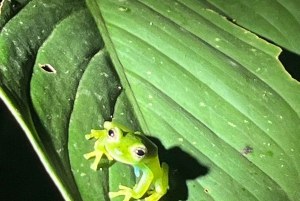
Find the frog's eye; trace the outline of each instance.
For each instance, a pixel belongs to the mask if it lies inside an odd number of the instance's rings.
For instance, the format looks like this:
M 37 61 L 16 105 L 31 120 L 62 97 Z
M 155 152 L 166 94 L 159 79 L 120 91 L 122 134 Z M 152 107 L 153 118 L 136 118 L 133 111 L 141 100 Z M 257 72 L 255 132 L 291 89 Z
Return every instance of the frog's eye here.
M 115 135 L 113 128 L 112 130 L 111 128 L 108 132 L 109 137 L 113 138 Z
M 119 134 L 118 129 L 114 128 L 109 130 L 108 131 L 108 138 L 112 140 L 116 140 L 118 138 Z
M 133 148 L 135 149 L 133 150 L 135 155 L 137 158 L 141 158 L 145 157 L 145 156 L 147 153 L 147 149 L 144 147 L 135 147 L 137 148 Z

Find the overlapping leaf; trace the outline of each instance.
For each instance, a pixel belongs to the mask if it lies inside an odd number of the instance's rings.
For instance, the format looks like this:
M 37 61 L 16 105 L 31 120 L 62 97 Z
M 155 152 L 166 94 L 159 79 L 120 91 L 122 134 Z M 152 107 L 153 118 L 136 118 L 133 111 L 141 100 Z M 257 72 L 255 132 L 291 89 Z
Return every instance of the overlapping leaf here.
M 299 10 L 300 6 L 300 2 L 296 0 L 282 1 L 278 0 L 274 1 L 273 0 L 261 1 L 248 1 L 234 0 L 225 2 L 211 0 L 209 6 L 219 10 L 225 14 L 223 15 L 229 16 L 236 23 L 254 32 L 295 53 L 300 54 L 299 45 L 298 34 L 300 30 L 300 15 Z
M 246 31 L 235 26 L 211 11 L 200 6 L 197 1 L 182 2 L 166 1 L 162 2 L 154 1 L 129 2 L 97 1 L 100 10 L 96 10 L 93 1 L 89 1 L 95 18 L 102 15 L 104 21 L 98 24 L 102 33 L 108 32 L 109 38 L 106 42 L 106 46 L 112 46 L 111 53 L 116 53 L 124 70 L 129 85 L 135 98 L 151 134 L 159 138 L 167 148 L 177 146 L 208 167 L 209 173 L 188 183 L 189 191 L 189 199 L 220 200 L 225 196 L 228 200 L 242 199 L 253 200 L 292 200 L 296 198 L 299 185 L 299 150 L 297 144 L 299 137 L 299 116 L 296 110 L 299 98 L 287 95 L 298 90 L 300 86 L 285 74 L 276 58 L 279 50 Z M 184 176 L 186 169 L 175 168 Z M 174 155 L 171 160 L 181 163 Z M 223 188 L 230 183 L 230 190 Z M 287 86 L 291 92 L 286 92 Z M 123 70 L 119 65 L 119 72 Z

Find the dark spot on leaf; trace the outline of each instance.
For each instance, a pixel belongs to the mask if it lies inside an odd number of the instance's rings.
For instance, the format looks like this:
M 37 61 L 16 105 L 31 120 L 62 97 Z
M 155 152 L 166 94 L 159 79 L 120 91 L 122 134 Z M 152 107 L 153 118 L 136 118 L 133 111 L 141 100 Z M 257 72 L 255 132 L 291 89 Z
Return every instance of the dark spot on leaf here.
M 250 153 L 253 153 L 254 150 L 251 146 L 247 145 L 242 151 L 241 153 L 244 155 L 246 155 Z
M 51 73 L 56 73 L 56 71 L 54 67 L 49 64 L 39 64 L 40 67 L 45 71 Z
M 258 173 L 256 172 L 250 172 L 250 175 L 258 175 Z
M 273 157 L 274 153 L 271 151 L 267 151 L 267 155 L 270 155 L 268 156 Z

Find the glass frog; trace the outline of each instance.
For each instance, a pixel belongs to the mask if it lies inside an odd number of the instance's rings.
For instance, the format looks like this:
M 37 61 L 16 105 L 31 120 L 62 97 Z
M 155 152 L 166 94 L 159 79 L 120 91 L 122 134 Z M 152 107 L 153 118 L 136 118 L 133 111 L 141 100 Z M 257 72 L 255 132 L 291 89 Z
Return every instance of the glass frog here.
M 97 140 L 94 146 L 94 151 L 86 154 L 83 156 L 87 159 L 95 157 L 95 159 L 91 166 L 92 170 L 97 170 L 98 165 L 104 153 L 109 160 L 113 160 L 133 166 L 136 177 L 139 177 L 141 172 L 142 174 L 138 183 L 132 188 L 121 185 L 119 185 L 119 192 L 109 192 L 109 197 L 112 198 L 119 196 L 125 196 L 123 201 L 129 201 L 130 198 L 139 199 L 147 193 L 148 197 L 145 198 L 145 201 L 157 201 L 167 192 L 168 186 L 168 173 L 169 169 L 167 163 L 163 163 L 160 165 L 158 154 L 157 146 L 144 135 L 139 132 L 134 132 L 122 125 L 112 122 L 106 121 L 104 124 L 104 130 L 91 130 L 91 134 L 85 135 L 86 139 L 96 138 Z M 149 189 L 153 186 L 153 190 Z

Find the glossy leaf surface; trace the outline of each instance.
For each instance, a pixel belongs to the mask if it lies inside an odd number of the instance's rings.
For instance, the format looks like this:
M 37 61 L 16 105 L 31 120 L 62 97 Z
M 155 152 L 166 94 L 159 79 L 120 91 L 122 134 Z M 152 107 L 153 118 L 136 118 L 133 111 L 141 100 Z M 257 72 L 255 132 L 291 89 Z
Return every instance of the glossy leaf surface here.
M 86 161 L 82 155 L 92 150 L 94 141 L 88 141 L 83 138 L 91 129 L 100 129 L 104 120 L 113 119 L 136 130 L 141 130 L 159 146 L 161 160 L 170 164 L 170 188 L 168 194 L 161 200 L 221 200 L 225 197 L 229 200 L 296 200 L 299 196 L 300 149 L 298 145 L 300 124 L 299 113 L 299 84 L 286 73 L 277 58 L 281 50 L 245 30 L 235 25 L 218 14 L 204 1 L 128 1 L 88 0 L 86 5 L 81 1 L 33 1 L 21 3 L 14 9 L 6 3 L 2 8 L 6 16 L 0 19 L 3 26 L 0 37 L 0 59 L 1 96 L 23 127 L 46 168 L 67 200 L 109 200 L 107 191 L 116 191 L 119 184 L 133 186 L 135 182 L 132 169 L 128 166 L 115 162 L 109 169 L 107 161 L 103 161 L 101 170 L 95 172 L 89 168 L 92 160 Z

